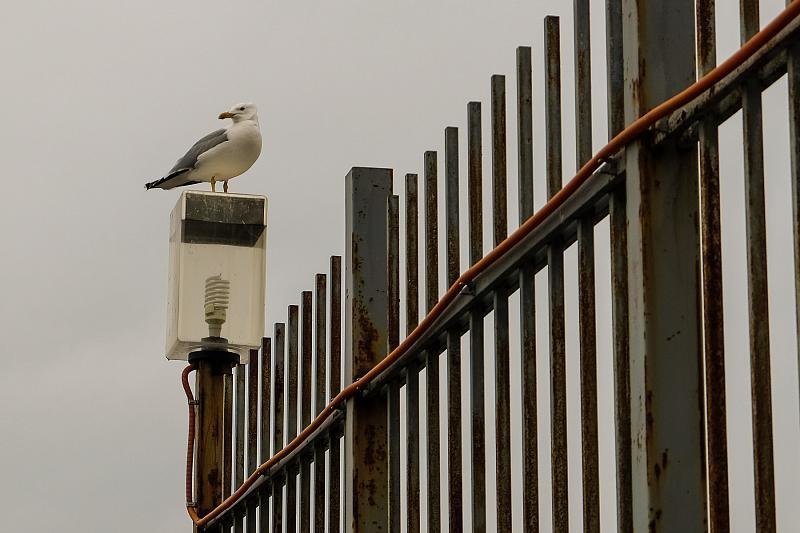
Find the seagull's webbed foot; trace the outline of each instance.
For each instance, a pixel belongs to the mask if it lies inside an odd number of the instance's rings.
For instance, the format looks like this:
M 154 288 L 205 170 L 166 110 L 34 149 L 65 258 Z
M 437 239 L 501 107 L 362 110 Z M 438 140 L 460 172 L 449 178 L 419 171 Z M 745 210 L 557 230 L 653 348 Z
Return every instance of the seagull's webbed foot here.
M 228 193 L 228 180 L 224 180 L 223 183 L 223 189 L 225 193 Z

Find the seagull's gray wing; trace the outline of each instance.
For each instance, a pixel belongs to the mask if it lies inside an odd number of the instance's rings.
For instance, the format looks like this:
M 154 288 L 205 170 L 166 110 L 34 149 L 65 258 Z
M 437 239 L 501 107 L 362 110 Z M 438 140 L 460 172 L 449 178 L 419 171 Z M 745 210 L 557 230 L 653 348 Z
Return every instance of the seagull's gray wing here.
M 222 143 L 228 140 L 227 134 L 225 129 L 219 129 L 205 136 L 198 141 L 188 150 L 186 154 L 177 161 L 174 167 L 170 170 L 169 174 L 173 174 L 178 171 L 193 169 L 199 156 L 205 152 Z
M 183 182 L 179 179 L 180 175 L 194 168 L 200 155 L 222 143 L 228 141 L 227 133 L 225 129 L 219 129 L 205 136 L 198 141 L 189 149 L 185 155 L 180 158 L 165 177 L 149 183 L 144 186 L 148 189 L 155 188 L 168 189 L 177 186 L 193 184 L 198 182 Z

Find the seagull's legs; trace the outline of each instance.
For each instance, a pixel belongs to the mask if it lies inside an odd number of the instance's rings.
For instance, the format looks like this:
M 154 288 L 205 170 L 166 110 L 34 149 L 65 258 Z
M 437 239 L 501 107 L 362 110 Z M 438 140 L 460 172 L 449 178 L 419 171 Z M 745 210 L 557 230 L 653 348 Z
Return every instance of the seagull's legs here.
M 215 189 L 216 182 L 216 178 L 214 177 L 212 177 L 211 180 L 211 186 L 212 192 L 216 192 Z
M 228 180 L 224 180 L 223 183 L 224 192 L 227 193 L 228 191 Z

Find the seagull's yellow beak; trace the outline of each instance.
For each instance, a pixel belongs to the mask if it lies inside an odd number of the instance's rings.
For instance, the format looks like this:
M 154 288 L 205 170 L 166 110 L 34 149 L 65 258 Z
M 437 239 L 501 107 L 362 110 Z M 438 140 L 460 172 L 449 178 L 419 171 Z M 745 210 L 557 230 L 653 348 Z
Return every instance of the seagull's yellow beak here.
M 218 118 L 221 119 L 229 118 L 233 118 L 234 116 L 235 115 L 227 111 L 222 113 L 221 113 Z

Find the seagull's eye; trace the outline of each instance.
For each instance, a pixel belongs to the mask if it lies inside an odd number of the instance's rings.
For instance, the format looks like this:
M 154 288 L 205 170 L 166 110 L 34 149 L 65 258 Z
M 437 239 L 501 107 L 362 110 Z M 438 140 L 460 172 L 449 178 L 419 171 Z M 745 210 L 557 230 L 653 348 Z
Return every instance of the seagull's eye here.
M 245 107 L 243 106 L 239 108 L 240 111 L 244 111 L 245 109 Z

